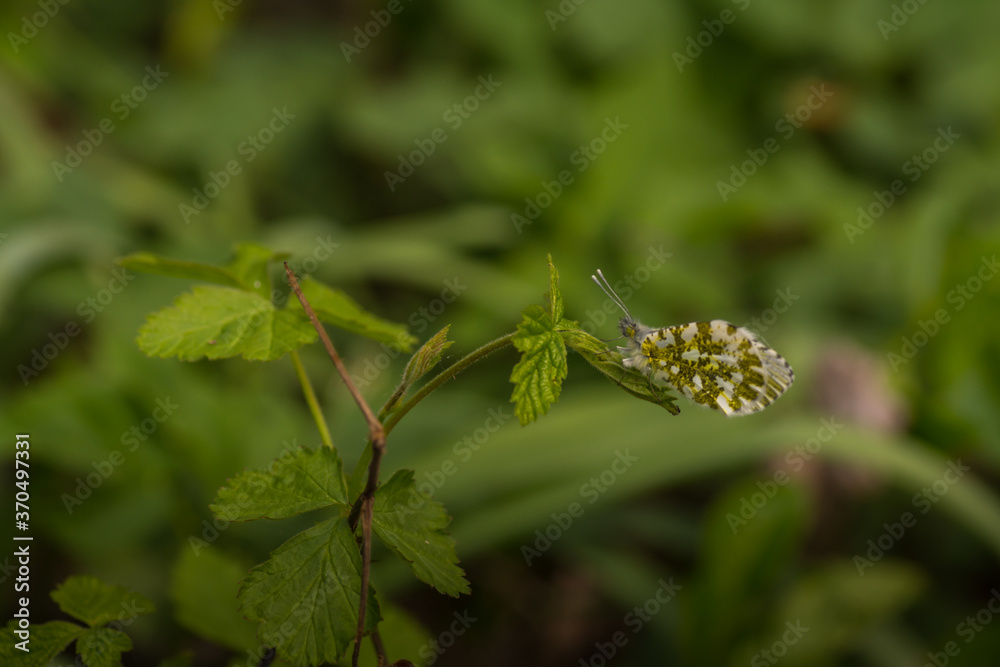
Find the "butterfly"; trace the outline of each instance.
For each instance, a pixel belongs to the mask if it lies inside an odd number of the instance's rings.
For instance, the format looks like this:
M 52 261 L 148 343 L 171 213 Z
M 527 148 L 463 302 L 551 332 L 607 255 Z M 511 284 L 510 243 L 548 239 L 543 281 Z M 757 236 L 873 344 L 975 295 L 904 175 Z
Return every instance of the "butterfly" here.
M 783 394 L 794 382 L 794 373 L 787 361 L 747 329 L 722 320 L 696 322 L 660 328 L 648 327 L 636 321 L 599 269 L 592 278 L 624 313 L 618 325 L 627 342 L 620 350 L 624 367 L 638 370 L 655 382 L 674 388 L 696 403 L 722 412 L 727 416 L 741 416 L 761 411 Z

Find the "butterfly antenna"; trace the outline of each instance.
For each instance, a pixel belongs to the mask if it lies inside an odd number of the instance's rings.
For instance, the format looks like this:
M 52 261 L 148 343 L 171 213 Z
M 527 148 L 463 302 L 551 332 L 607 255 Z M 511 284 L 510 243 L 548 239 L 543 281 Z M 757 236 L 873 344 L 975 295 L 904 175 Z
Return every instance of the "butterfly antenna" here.
M 596 275 L 591 276 L 594 281 L 607 295 L 625 313 L 629 320 L 634 320 L 624 303 L 614 290 L 603 274 L 600 269 L 596 269 Z

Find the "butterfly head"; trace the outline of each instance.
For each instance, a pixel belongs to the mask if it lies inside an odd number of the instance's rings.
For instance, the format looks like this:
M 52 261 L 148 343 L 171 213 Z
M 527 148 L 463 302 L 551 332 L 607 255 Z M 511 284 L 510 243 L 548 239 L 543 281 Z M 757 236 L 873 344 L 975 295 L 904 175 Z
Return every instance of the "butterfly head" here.
M 643 326 L 639 324 L 631 314 L 621 299 L 604 276 L 600 269 L 597 269 L 596 274 L 591 276 L 594 281 L 623 312 L 624 316 L 619 320 L 619 328 L 624 337 L 635 340 Z

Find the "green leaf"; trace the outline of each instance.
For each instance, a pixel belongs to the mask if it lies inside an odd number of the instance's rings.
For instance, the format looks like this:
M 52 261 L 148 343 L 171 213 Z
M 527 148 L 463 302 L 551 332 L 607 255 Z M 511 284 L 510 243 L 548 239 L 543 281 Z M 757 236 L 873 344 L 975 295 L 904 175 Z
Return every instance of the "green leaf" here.
M 148 252 L 140 252 L 116 259 L 117 263 L 124 268 L 139 272 L 163 275 L 178 278 L 196 280 L 231 287 L 244 287 L 239 277 L 229 270 L 203 263 L 177 260 L 161 257 Z
M 135 253 L 118 259 L 117 263 L 123 267 L 131 270 L 205 282 L 231 287 L 235 287 L 256 293 L 266 298 L 271 297 L 271 285 L 268 270 L 270 262 L 288 257 L 288 253 L 277 253 L 261 245 L 250 243 L 243 243 L 236 246 L 234 259 L 224 268 L 199 262 L 183 261 L 162 257 L 146 252 Z
M 219 489 L 215 501 L 210 507 L 219 519 L 231 521 L 244 521 L 264 518 L 278 519 L 329 506 L 347 504 L 347 491 L 340 458 L 331 448 L 323 447 L 315 450 L 301 448 L 285 452 L 282 457 L 272 462 L 266 470 L 245 471 L 229 481 L 228 485 Z
M 408 362 L 403 374 L 402 384 L 406 387 L 410 386 L 431 370 L 440 362 L 445 350 L 453 345 L 453 341 L 447 341 L 447 334 L 451 325 L 447 325 L 421 346 Z
M 342 291 L 327 286 L 307 276 L 299 282 L 303 293 L 320 320 L 337 327 L 369 338 L 397 346 L 401 351 L 408 352 L 418 340 L 408 333 L 405 326 L 393 323 L 378 317 L 366 311 Z
M 138 342 L 140 349 L 151 357 L 176 357 L 184 361 L 227 358 L 239 355 L 248 360 L 273 360 L 317 339 L 317 333 L 300 310 L 277 310 L 269 300 L 257 294 L 236 289 L 211 286 L 198 286 L 178 299 L 172 307 L 165 308 L 147 317 L 146 323 L 141 327 Z
M 562 332 L 563 339 L 568 346 L 580 354 L 589 363 L 629 394 L 662 407 L 673 415 L 679 414 L 680 409 L 676 404 L 676 397 L 661 387 L 653 388 L 648 377 L 634 369 L 624 367 L 619 353 L 603 344 L 600 340 L 582 330 L 574 329 Z
M 235 603 L 241 580 L 246 574 L 248 568 L 217 549 L 207 549 L 197 554 L 193 550 L 184 549 L 174 570 L 171 594 L 175 607 L 176 618 L 181 625 L 197 635 L 237 651 L 255 648 L 257 643 L 255 639 L 256 626 L 241 616 Z
M 353 534 L 343 516 L 323 522 L 294 536 L 273 552 L 270 559 L 250 571 L 240 592 L 241 610 L 247 618 L 261 622 L 258 639 L 266 645 L 276 647 L 282 659 L 296 665 L 317 665 L 323 662 L 336 662 L 352 644 L 357 626 L 361 586 L 361 556 Z M 370 590 L 365 628 L 373 630 L 380 617 L 374 593 Z
M 124 616 L 131 617 L 137 614 L 150 613 L 155 610 L 153 603 L 143 596 L 124 587 L 106 584 L 91 576 L 72 576 L 59 585 L 50 595 L 63 612 L 92 626 L 98 626 L 119 620 Z
M 550 288 L 547 297 L 549 308 L 550 317 L 553 322 L 561 322 L 563 318 L 563 301 L 559 285 L 559 279 L 558 272 L 553 264 L 551 254 L 548 254 L 547 259 L 549 274 L 549 282 Z
M 0 664 L 10 665 L 15 664 L 19 667 L 45 667 L 73 641 L 85 633 L 87 628 L 65 621 L 53 621 L 31 626 L 30 633 L 30 641 L 27 645 L 31 652 L 25 652 L 17 648 L 16 644 L 25 640 L 13 632 L 18 629 L 17 620 L 11 620 L 0 632 Z
M 86 630 L 76 641 L 76 652 L 88 667 L 121 667 L 121 654 L 132 649 L 132 641 L 127 635 L 119 630 L 108 627 L 97 627 Z
M 384 423 L 387 417 L 398 405 L 400 400 L 406 395 L 413 383 L 434 368 L 440 361 L 445 350 L 454 343 L 447 340 L 447 335 L 450 325 L 446 325 L 443 329 L 433 336 L 421 346 L 408 362 L 399 385 L 378 413 L 378 419 Z
M 251 243 L 242 243 L 236 246 L 235 257 L 227 267 L 228 272 L 237 277 L 244 288 L 266 298 L 271 299 L 271 283 L 268 270 L 271 261 L 287 257 L 288 253 L 277 253 L 263 246 Z
M 518 325 L 513 344 L 522 354 L 521 360 L 514 366 L 509 380 L 515 384 L 511 399 L 515 406 L 515 413 L 523 427 L 547 412 L 549 408 L 559 397 L 562 381 L 567 375 L 566 349 L 561 335 L 556 331 L 550 314 L 541 307 L 534 304 L 523 311 L 523 321 Z
M 413 572 L 418 578 L 443 593 L 456 597 L 462 593 L 468 594 L 470 589 L 455 552 L 455 541 L 443 531 L 451 521 L 442 505 L 417 491 L 412 470 L 399 470 L 376 490 L 372 526 L 379 538 L 410 565 Z
M 559 287 L 559 276 L 548 254 L 549 290 L 547 294 L 548 310 L 535 306 L 530 306 L 522 312 L 522 322 L 518 325 L 513 344 L 522 354 L 520 361 L 513 368 L 510 381 L 515 384 L 511 399 L 515 406 L 515 412 L 522 426 L 528 424 L 547 412 L 549 408 L 559 397 L 562 382 L 567 375 L 566 347 L 561 332 L 578 328 L 578 323 L 563 318 L 563 301 Z

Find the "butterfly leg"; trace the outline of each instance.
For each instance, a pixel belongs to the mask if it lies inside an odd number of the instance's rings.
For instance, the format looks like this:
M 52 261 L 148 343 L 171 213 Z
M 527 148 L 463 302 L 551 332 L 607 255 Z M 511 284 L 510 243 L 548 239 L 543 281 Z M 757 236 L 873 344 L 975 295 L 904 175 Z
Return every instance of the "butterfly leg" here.
M 654 384 L 652 379 L 652 375 L 648 375 L 647 378 L 651 394 L 658 400 L 663 400 L 657 390 Z

